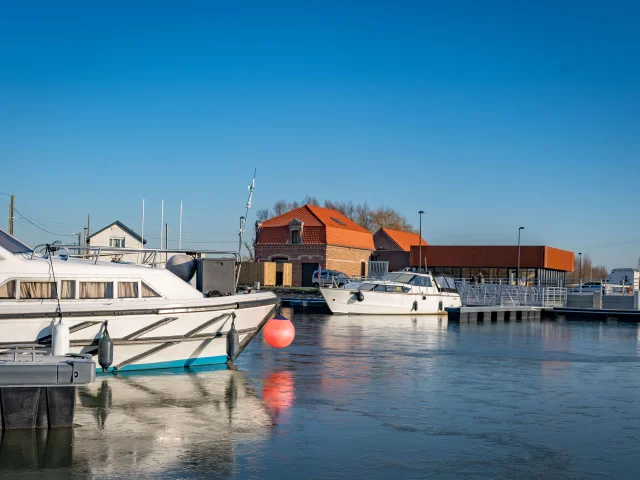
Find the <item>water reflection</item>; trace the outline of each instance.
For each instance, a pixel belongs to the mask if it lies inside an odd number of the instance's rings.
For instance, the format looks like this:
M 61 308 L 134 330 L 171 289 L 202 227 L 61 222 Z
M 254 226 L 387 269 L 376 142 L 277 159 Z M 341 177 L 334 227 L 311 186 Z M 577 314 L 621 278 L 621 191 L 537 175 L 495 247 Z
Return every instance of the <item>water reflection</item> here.
M 75 422 L 80 425 L 73 429 L 18 431 L 4 432 L 0 454 L 1 471 L 25 474 L 32 470 L 36 477 L 39 469 L 61 469 L 60 475 L 83 472 L 93 477 L 131 477 L 133 471 L 146 475 L 157 473 L 164 475 L 172 471 L 181 471 L 186 467 L 215 476 L 227 478 L 233 476 L 235 466 L 234 449 L 237 442 L 254 442 L 268 437 L 273 425 L 272 416 L 258 395 L 248 384 L 243 373 L 224 370 L 195 369 L 188 375 L 183 370 L 159 372 L 155 375 L 125 375 L 101 377 L 96 383 L 78 389 L 78 399 Z

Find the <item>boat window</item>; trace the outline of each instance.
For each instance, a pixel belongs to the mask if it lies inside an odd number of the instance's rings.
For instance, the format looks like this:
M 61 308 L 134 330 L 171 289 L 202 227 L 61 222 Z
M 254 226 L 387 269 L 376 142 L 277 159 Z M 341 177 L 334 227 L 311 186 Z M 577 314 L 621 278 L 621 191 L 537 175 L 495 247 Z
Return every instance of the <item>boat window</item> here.
M 369 284 L 365 283 L 364 285 L 363 283 L 359 289 L 359 290 L 370 291 L 374 289 L 375 285 L 373 284 Z
M 391 272 L 382 276 L 382 280 L 389 281 L 395 281 L 400 275 L 404 275 L 402 273 L 396 272 Z
M 76 293 L 76 282 L 73 280 L 61 280 L 61 286 L 60 299 L 75 299 Z
M 386 291 L 385 286 L 386 285 L 376 285 L 374 289 L 374 291 Z
M 397 277 L 395 281 L 401 283 L 410 283 L 411 280 L 414 276 L 414 274 L 410 273 L 402 273 Z
M 410 289 L 407 287 L 403 287 L 399 285 L 387 285 L 386 287 L 386 291 L 388 292 L 401 293 L 405 290 L 403 289 L 406 288 L 408 292 Z
M 92 299 L 113 298 L 113 282 L 80 282 L 80 299 Z
M 404 293 L 408 293 L 412 290 L 410 289 L 412 288 L 408 287 L 403 286 L 402 288 L 402 292 Z
M 10 281 L 6 282 L 0 286 L 0 299 L 15 299 L 16 293 L 16 283 L 15 279 Z
M 21 242 L 14 237 L 0 229 L 0 246 L 7 250 L 12 254 L 26 253 L 30 253 L 31 249 L 26 245 Z
M 160 295 L 153 289 L 147 284 L 145 282 L 141 282 L 142 288 L 142 298 L 160 297 Z
M 118 298 L 138 298 L 138 282 L 118 282 Z
M 430 287 L 432 286 L 431 279 L 428 277 L 416 275 L 409 283 L 412 285 L 424 287 Z
M 20 281 L 20 299 L 57 299 L 57 290 L 55 282 L 28 282 Z

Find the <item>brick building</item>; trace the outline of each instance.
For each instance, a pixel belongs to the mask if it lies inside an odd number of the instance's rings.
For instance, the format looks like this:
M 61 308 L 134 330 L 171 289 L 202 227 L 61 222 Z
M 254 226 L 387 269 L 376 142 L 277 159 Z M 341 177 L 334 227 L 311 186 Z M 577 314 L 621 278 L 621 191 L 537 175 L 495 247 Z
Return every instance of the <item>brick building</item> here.
M 338 211 L 310 205 L 306 205 L 286 213 L 267 220 L 258 226 L 258 232 L 255 248 L 255 257 L 257 261 L 290 262 L 293 266 L 293 286 L 312 286 L 312 273 L 321 265 L 322 269 L 337 270 L 351 276 L 367 275 L 369 259 L 374 248 L 373 234 L 349 219 Z
M 398 271 L 410 265 L 410 251 L 412 245 L 420 245 L 420 234 L 386 228 L 380 228 L 374 235 L 375 252 L 372 256 L 372 260 L 383 261 L 389 262 L 389 271 Z M 429 245 L 422 238 L 422 247 Z

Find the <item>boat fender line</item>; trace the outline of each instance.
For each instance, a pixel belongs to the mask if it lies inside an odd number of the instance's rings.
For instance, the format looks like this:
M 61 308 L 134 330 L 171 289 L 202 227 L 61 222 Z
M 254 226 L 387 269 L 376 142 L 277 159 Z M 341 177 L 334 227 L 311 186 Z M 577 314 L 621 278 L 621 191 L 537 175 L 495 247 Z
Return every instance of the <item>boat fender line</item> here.
M 240 352 L 239 333 L 235 326 L 235 314 L 232 314 L 232 322 L 230 330 L 228 331 L 226 340 L 227 342 L 227 358 L 228 356 L 227 364 L 233 364 L 233 361 L 236 359 Z
M 104 327 L 103 332 L 98 344 L 98 360 L 103 372 L 106 373 L 113 362 L 113 342 L 108 332 L 108 321 L 104 321 Z
M 417 300 L 414 300 L 412 308 L 411 312 L 412 311 L 418 311 L 418 304 Z
M 362 292 L 359 289 L 356 294 L 356 298 L 358 302 L 362 302 L 364 300 L 364 296 Z

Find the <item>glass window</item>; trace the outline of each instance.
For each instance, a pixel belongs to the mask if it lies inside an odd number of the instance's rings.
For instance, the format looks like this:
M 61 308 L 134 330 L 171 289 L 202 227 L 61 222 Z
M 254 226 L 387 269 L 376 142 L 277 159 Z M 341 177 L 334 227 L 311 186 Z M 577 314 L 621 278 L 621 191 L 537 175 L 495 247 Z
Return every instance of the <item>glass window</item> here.
M 415 275 L 411 273 L 403 273 L 398 276 L 395 281 L 401 283 L 410 283 L 411 280 Z
M 385 285 L 376 285 L 374 289 L 374 291 L 386 291 Z
M 340 225 L 345 225 L 342 221 L 334 217 L 330 217 L 333 221 Z
M 57 293 L 56 284 L 53 282 L 24 282 L 20 281 L 20 299 L 57 299 Z
M 370 284 L 364 283 L 366 284 L 362 284 L 359 290 L 368 291 L 373 290 L 373 289 L 375 285 L 374 284 Z
M 10 281 L 6 282 L 0 286 L 0 299 L 14 299 L 16 295 L 16 283 L 15 279 Z
M 141 282 L 142 288 L 142 298 L 160 297 L 160 296 L 157 292 L 144 282 Z
M 300 236 L 300 231 L 298 230 L 294 230 L 292 231 L 291 232 L 291 243 L 293 244 L 297 244 L 301 243 Z
M 113 298 L 113 282 L 80 282 L 80 299 L 92 299 Z
M 124 248 L 125 244 L 125 239 L 123 238 L 112 238 L 110 239 L 109 240 L 109 246 L 111 247 L 120 248 Z
M 471 269 L 469 268 L 463 268 L 462 271 L 462 278 L 463 278 L 467 279 L 471 277 Z
M 60 299 L 75 299 L 76 289 L 76 282 L 73 280 L 61 280 L 61 288 Z
M 403 292 L 403 288 L 407 288 L 407 291 L 410 290 L 408 287 L 403 287 L 399 285 L 387 285 L 386 287 L 386 291 L 388 292 L 401 293 Z
M 138 282 L 118 282 L 118 298 L 138 298 Z

